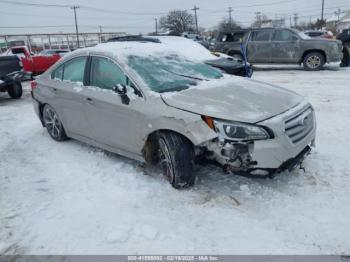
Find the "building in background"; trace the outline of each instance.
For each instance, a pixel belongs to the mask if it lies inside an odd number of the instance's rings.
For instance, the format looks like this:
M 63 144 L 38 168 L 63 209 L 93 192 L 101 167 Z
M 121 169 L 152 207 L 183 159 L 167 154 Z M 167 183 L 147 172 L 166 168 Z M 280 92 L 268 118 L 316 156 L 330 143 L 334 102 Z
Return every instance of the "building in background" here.
M 339 21 L 337 24 L 337 31 L 340 32 L 345 29 L 349 29 L 350 27 L 350 11 L 348 11 Z

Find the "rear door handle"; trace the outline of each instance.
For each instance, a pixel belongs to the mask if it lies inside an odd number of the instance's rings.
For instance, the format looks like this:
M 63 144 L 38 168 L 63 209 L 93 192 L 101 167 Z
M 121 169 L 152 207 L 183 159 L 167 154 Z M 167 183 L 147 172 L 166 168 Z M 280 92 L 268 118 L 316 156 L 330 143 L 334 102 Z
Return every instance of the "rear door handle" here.
M 94 102 L 92 98 L 88 97 L 84 99 L 86 100 L 85 101 L 89 104 L 94 104 Z
M 58 93 L 58 89 L 56 88 L 52 88 L 52 90 L 56 95 Z

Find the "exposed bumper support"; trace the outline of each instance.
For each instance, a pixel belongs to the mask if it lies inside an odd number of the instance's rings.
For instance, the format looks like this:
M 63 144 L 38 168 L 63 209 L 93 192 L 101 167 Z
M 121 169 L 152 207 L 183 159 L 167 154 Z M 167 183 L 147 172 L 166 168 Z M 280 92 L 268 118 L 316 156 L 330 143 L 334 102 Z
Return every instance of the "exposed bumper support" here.
M 304 159 L 311 151 L 311 144 L 307 145 L 295 156 L 286 157 L 284 161 L 280 161 L 280 164 L 276 166 L 266 167 L 266 163 L 259 163 L 254 157 L 254 142 L 241 142 L 237 143 L 233 142 L 228 142 L 221 144 L 216 140 L 206 144 L 207 158 L 216 161 L 224 168 L 224 172 L 231 172 L 240 175 L 255 177 L 269 177 L 287 170 L 290 171 L 300 164 L 301 164 Z M 274 156 L 270 154 L 269 158 L 274 158 Z M 269 153 L 268 149 L 266 152 Z

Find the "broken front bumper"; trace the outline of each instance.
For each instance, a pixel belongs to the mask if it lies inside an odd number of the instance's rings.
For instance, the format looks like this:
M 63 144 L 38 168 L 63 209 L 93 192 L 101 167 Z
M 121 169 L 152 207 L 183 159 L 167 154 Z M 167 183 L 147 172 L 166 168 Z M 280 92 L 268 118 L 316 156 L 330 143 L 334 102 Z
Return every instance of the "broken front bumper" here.
M 274 132 L 274 138 L 270 139 L 245 142 L 223 141 L 219 139 L 211 142 L 207 145 L 207 151 L 210 152 L 209 157 L 224 166 L 225 170 L 229 170 L 238 173 L 242 173 L 261 176 L 269 175 L 291 169 L 298 164 L 309 154 L 311 147 L 315 144 L 316 130 L 316 124 L 314 111 L 308 103 L 304 102 L 292 109 L 282 114 L 267 120 L 257 123 L 261 126 L 265 126 Z

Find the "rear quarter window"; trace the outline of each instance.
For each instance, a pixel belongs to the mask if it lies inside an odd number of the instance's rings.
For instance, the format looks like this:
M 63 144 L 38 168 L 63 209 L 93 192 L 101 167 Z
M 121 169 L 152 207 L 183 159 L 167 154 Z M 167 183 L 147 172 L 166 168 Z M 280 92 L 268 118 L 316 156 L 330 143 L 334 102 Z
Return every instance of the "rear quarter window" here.
M 62 65 L 56 69 L 52 72 L 51 79 L 58 80 L 63 80 L 64 66 L 65 65 Z

